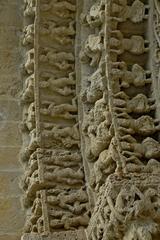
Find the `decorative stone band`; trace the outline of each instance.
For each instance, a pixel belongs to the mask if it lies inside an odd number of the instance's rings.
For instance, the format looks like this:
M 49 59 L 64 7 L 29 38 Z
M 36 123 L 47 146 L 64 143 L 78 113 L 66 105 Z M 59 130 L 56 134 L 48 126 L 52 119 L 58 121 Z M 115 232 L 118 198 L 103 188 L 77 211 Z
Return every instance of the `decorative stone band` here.
M 24 200 L 27 212 L 27 216 L 24 233 L 38 234 L 47 235 L 57 231 L 69 231 L 73 229 L 86 228 L 89 220 L 89 214 L 88 197 L 86 193 L 82 160 L 80 150 L 80 144 L 79 129 L 77 119 L 76 80 L 74 72 L 75 68 L 74 44 L 75 32 L 75 9 L 76 3 L 62 2 L 51 0 L 45 4 L 39 0 L 33 1 L 27 0 L 25 11 L 28 14 L 34 12 L 34 16 L 30 16 L 33 25 L 34 20 L 34 31 L 32 24 L 26 28 L 25 45 L 30 43 L 34 44 L 27 54 L 27 61 L 25 65 L 27 69 L 27 74 L 34 74 L 31 79 L 30 90 L 24 91 L 25 98 L 35 102 L 29 103 L 29 116 L 26 121 L 30 131 L 29 135 L 30 137 L 29 144 L 25 150 L 25 155 L 27 163 L 23 181 L 23 188 L 25 192 Z M 31 90 L 33 96 L 27 98 Z M 60 14 L 63 8 L 65 14 Z

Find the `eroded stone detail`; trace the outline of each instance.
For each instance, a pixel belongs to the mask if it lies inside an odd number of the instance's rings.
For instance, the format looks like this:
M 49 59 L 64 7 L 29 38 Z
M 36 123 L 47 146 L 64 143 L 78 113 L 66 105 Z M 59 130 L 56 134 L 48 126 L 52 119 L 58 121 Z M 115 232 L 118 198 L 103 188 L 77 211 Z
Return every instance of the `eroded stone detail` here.
M 76 94 L 75 57 L 74 51 L 75 35 L 75 15 L 76 5 L 75 1 L 38 1 L 25 1 L 25 8 L 24 13 L 27 23 L 24 29 L 24 36 L 22 42 L 26 49 L 26 61 L 24 65 L 26 73 L 24 88 L 22 95 L 22 102 L 24 106 L 24 112 L 22 128 L 24 134 L 28 138 L 23 142 L 27 145 L 23 148 L 22 155 L 22 160 L 25 165 L 25 172 L 22 184 L 25 193 L 24 200 L 24 204 L 27 210 L 27 217 L 24 232 L 30 234 L 38 234 L 47 235 L 57 231 L 62 231 L 77 230 L 88 226 L 90 210 L 89 212 L 88 198 L 84 181 L 84 174 L 80 149 L 80 138 L 77 114 L 78 114 Z
M 158 182 L 159 165 L 159 141 L 158 137 L 159 127 L 159 119 L 156 118 L 156 102 L 151 92 L 153 81 L 153 76 L 148 64 L 150 45 L 150 41 L 146 33 L 150 8 L 149 3 L 140 1 L 103 1 L 99 0 L 89 7 L 88 12 L 84 10 L 81 15 L 82 31 L 88 28 L 85 41 L 80 53 L 80 57 L 82 65 L 82 77 L 87 68 L 89 74 L 81 83 L 81 100 L 83 104 L 83 114 L 82 133 L 84 137 L 84 144 L 89 146 L 84 148 L 86 161 L 88 166 L 89 184 L 95 194 L 95 206 L 91 218 L 88 230 L 88 239 L 157 239 L 159 232 L 159 221 L 153 218 L 150 212 L 147 217 L 144 212 L 135 217 L 130 205 L 130 193 L 132 196 L 132 203 L 134 206 L 135 196 L 138 193 L 140 200 L 147 198 L 150 191 L 149 185 L 144 191 L 136 187 L 132 189 L 132 185 L 129 180 L 123 180 L 127 182 L 124 188 L 120 180 L 119 187 L 123 189 L 119 193 L 114 184 L 109 182 L 112 176 L 122 179 L 129 178 L 134 179 L 134 173 L 138 178 L 134 180 L 136 185 L 145 175 L 150 173 L 154 179 Z M 119 201 L 119 195 L 126 193 L 126 206 L 122 209 L 116 210 L 117 201 Z M 152 191 L 156 194 L 158 187 L 155 183 Z M 132 219 L 129 229 L 124 225 Z M 108 191 L 113 195 L 114 200 L 110 199 Z M 148 226 L 149 232 L 144 233 L 146 225 Z M 154 203 L 150 202 L 150 209 L 154 208 Z M 110 206 L 105 208 L 104 201 Z M 101 212 L 105 212 L 106 216 L 102 216 Z M 159 5 L 155 0 L 158 9 Z M 127 184 L 131 186 L 128 189 Z M 106 189 L 106 195 L 104 195 Z
M 90 221 L 90 225 L 88 229 L 88 239 L 109 239 L 107 240 L 116 239 L 130 240 L 133 239 L 158 239 L 160 235 L 159 230 L 159 217 L 160 219 L 159 210 L 159 175 L 141 174 L 138 177 L 133 174 L 127 177 L 132 179 L 123 178 L 125 179 L 119 178 L 115 175 L 110 176 L 105 184 L 101 189 L 99 193 L 98 198 L 92 217 Z
M 25 166 L 25 172 L 22 185 L 25 192 L 24 203 L 27 210 L 27 216 L 24 239 L 33 234 L 45 235 L 63 231 L 68 232 L 85 229 L 89 240 L 121 240 L 159 240 L 159 200 L 160 146 L 159 139 L 160 121 L 157 112 L 158 108 L 155 95 L 151 92 L 159 75 L 159 21 L 160 9 L 158 0 L 154 0 L 154 31 L 156 42 L 154 59 L 156 63 L 154 72 L 149 61 L 152 46 L 148 32 L 151 7 L 149 1 L 135 0 L 110 0 L 83 1 L 83 11 L 77 16 L 80 23 L 80 29 L 76 29 L 76 1 L 72 0 L 64 1 L 51 0 L 47 1 L 34 0 L 25 0 L 24 14 L 26 23 L 24 27 L 22 43 L 26 50 L 24 69 L 25 80 L 22 95 L 22 103 L 24 107 L 22 129 L 24 137 L 24 145 L 21 158 Z M 79 55 L 74 52 L 76 46 L 80 47 Z

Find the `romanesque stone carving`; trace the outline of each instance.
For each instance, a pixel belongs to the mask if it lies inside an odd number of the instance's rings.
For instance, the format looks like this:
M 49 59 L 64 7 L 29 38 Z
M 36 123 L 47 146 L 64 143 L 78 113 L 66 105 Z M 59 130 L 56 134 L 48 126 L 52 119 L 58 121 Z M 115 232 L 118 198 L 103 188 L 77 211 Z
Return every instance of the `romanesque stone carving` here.
M 114 100 L 115 110 L 118 112 L 135 113 L 147 113 L 151 111 L 155 110 L 156 107 L 154 103 L 156 101 L 152 98 L 147 98 L 146 95 L 142 94 L 137 94 L 136 96 L 131 99 L 128 98 L 130 97 L 123 92 L 119 92 Z
M 27 26 L 26 26 L 23 31 L 24 33 L 23 44 L 24 46 L 28 44 L 32 44 L 33 46 L 34 40 L 34 26 L 35 25 L 31 24 Z
M 133 35 L 129 38 L 124 38 L 122 33 L 119 30 L 115 30 L 111 32 L 111 36 L 110 43 L 111 52 L 115 53 L 119 55 L 123 53 L 125 52 L 123 51 L 127 51 L 133 54 L 138 55 L 142 54 L 148 51 L 149 49 L 149 42 L 148 40 L 144 40 L 143 37 L 135 35 Z
M 21 97 L 21 101 L 24 103 L 29 103 L 33 102 L 34 98 L 34 75 L 35 74 L 31 75 L 25 79 L 24 90 Z
M 54 23 L 52 20 L 52 22 L 48 22 L 41 26 L 40 28 L 40 32 L 42 36 L 48 36 L 53 40 L 54 40 L 58 43 L 62 45 L 65 44 L 70 45 L 68 44 L 73 44 L 74 42 L 75 29 L 74 28 L 75 23 L 74 21 L 70 22 L 68 26 L 58 26 L 55 21 Z
M 24 0 L 25 5 L 24 16 L 32 16 L 30 17 L 34 16 L 35 12 L 35 8 L 36 2 L 35 0 Z
M 51 11 L 58 16 L 65 19 L 66 18 L 71 18 L 71 19 L 75 17 L 75 12 L 76 10 L 75 5 L 67 1 L 64 1 L 58 2 L 58 0 L 54 0 L 53 2 L 53 0 L 43 4 L 41 6 L 41 10 L 44 11 Z
M 111 13 L 113 17 L 111 18 L 114 20 L 120 22 L 124 22 L 128 19 L 134 23 L 138 23 L 144 21 L 142 20 L 148 19 L 148 15 L 149 5 L 145 5 L 144 3 L 139 0 L 137 0 L 133 1 L 132 5 L 128 5 L 126 0 L 120 0 L 118 1 L 113 1 L 113 3 L 111 9 L 112 12 Z
M 88 101 L 86 102 L 94 103 L 94 102 L 102 97 L 104 88 L 103 83 L 105 79 L 102 75 L 102 70 L 100 69 L 98 69 L 87 79 L 89 84 L 88 88 L 83 92 L 82 92 L 81 96 L 83 101 Z
M 21 157 L 24 164 L 25 162 L 25 173 L 21 184 L 25 192 L 23 201 L 28 213 L 24 232 L 30 234 L 52 234 L 55 230 L 62 231 L 76 230 L 80 227 L 87 227 L 89 219 L 89 215 L 88 196 L 84 184 L 84 174 L 80 149 L 80 137 L 79 128 L 77 120 L 77 102 L 76 93 L 75 60 L 74 48 L 75 28 L 75 14 L 76 6 L 73 1 L 60 1 L 52 0 L 43 2 L 35 1 L 25 1 L 25 9 L 24 13 L 27 24 L 24 28 L 24 36 L 22 44 L 26 47 L 26 57 L 24 66 L 25 70 L 25 74 L 24 89 L 21 96 L 23 107 L 23 132 L 26 137 Z M 39 28 L 36 27 L 39 22 Z
M 104 19 L 105 11 L 104 12 L 105 1 L 101 0 L 97 0 L 91 7 L 88 14 L 83 14 L 82 12 L 81 16 L 81 20 L 83 24 L 87 24 L 91 27 L 96 28 L 94 27 L 98 27 L 103 23 Z
M 150 2 L 139 0 L 83 1 L 82 12 L 79 12 L 79 1 L 76 6 L 75 0 L 60 1 L 56 0 L 38 1 L 25 0 L 24 13 L 27 23 L 24 27 L 22 44 L 26 49 L 24 87 L 21 97 L 23 105 L 23 124 L 24 144 L 21 158 L 26 167 L 22 185 L 24 192 L 24 204 L 27 210 L 27 218 L 24 231 L 31 237 L 33 233 L 40 236 L 56 233 L 75 231 L 86 228 L 87 240 L 158 240 L 160 236 L 159 229 L 159 194 L 160 152 L 159 133 L 160 127 L 159 116 L 156 112 L 158 106 L 156 101 L 157 97 L 153 90 L 155 82 L 153 69 L 157 69 L 159 54 L 159 17 L 160 13 L 159 2 L 155 0 L 154 18 L 156 41 L 156 66 L 152 69 L 148 59 L 152 54 L 153 40 L 146 31 L 149 24 L 148 19 L 150 15 Z
M 42 88 L 46 88 L 58 93 L 63 96 L 75 95 L 75 73 L 73 72 L 74 73 L 70 73 L 68 77 L 64 77 L 60 78 L 57 79 L 50 74 L 49 73 L 45 73 L 40 77 L 42 77 L 42 81 L 40 83 L 40 87 Z
M 67 104 L 67 103 L 56 105 L 53 101 L 51 102 L 43 102 L 42 104 L 41 113 L 45 115 L 50 115 L 52 117 L 58 117 L 68 119 L 73 119 L 77 116 L 76 112 L 77 114 L 77 106 L 74 98 L 72 102 L 72 104 Z
M 98 36 L 94 34 L 91 35 L 89 35 L 88 38 L 85 43 L 83 51 L 82 50 L 81 55 L 80 57 L 82 62 L 90 62 L 90 66 L 94 67 L 95 66 L 99 63 L 102 49 L 103 49 L 102 38 L 99 34 Z
M 34 72 L 34 49 L 30 49 L 26 54 L 26 58 L 27 58 L 25 65 L 26 72 L 29 74 L 33 74 Z
M 113 80 L 116 81 L 121 81 L 121 87 L 126 88 L 130 87 L 131 83 L 132 84 L 136 87 L 141 87 L 146 85 L 144 84 L 151 84 L 152 80 L 151 79 L 151 74 L 149 70 L 145 71 L 140 65 L 136 64 L 133 65 L 131 71 L 129 71 L 128 72 L 127 67 L 125 62 L 113 62 L 113 66 L 112 70 Z

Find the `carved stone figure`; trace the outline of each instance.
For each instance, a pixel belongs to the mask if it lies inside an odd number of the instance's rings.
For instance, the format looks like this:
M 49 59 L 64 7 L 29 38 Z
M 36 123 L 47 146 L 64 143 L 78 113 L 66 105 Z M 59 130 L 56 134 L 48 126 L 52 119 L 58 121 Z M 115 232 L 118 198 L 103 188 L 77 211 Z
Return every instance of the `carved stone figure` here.
M 153 98 L 148 98 L 143 94 L 138 94 L 134 97 L 131 99 L 123 92 L 119 92 L 116 96 L 114 100 L 115 110 L 119 112 L 134 113 L 141 113 L 141 114 L 149 112 L 153 110 L 155 110 L 156 107 L 154 103 L 155 102 Z
M 21 184 L 24 191 L 24 205 L 27 216 L 25 230 L 26 234 L 22 237 L 23 240 L 44 238 L 49 239 L 128 240 L 160 240 L 160 200 L 159 186 L 160 178 L 160 153 L 159 132 L 160 128 L 158 91 L 160 54 L 160 3 L 156 0 L 147 2 L 143 0 L 99 0 L 93 1 L 85 0 L 82 7 L 81 1 L 71 0 L 24 0 L 24 26 L 22 43 L 24 48 L 21 55 L 25 52 L 23 71 L 21 75 L 24 79 L 23 90 L 21 95 L 23 106 L 23 133 L 23 139 L 21 159 L 24 166 L 24 176 Z M 152 35 L 147 29 L 153 24 L 155 31 Z M 16 3 L 12 3 L 14 10 Z M 13 64 L 9 62 L 11 69 Z
M 67 103 L 56 105 L 56 103 L 54 102 L 49 102 L 47 101 L 42 103 L 41 113 L 44 115 L 50 115 L 52 117 L 58 117 L 68 119 L 73 119 L 77 116 L 76 112 L 77 114 L 77 105 L 75 101 L 73 99 L 72 104 L 67 104 Z
M 105 150 L 101 152 L 97 161 L 95 162 L 94 167 L 94 172 L 96 185 L 96 189 L 98 189 L 101 184 L 106 180 L 107 176 L 114 172 L 116 168 L 116 161 L 115 157 L 117 157 L 117 153 L 116 153 L 114 148 L 111 143 L 108 150 Z
M 149 116 L 148 115 L 144 115 L 135 120 L 135 119 L 130 118 L 129 115 L 125 114 L 123 115 L 127 117 L 121 118 L 118 119 L 119 123 L 119 131 L 123 132 L 127 134 L 135 134 L 135 133 L 139 134 L 143 136 L 147 136 L 153 134 L 160 129 L 159 120 L 155 120 Z M 158 125 L 154 125 L 157 124 L 158 122 Z
M 105 80 L 105 76 L 104 78 L 101 73 L 101 69 L 98 69 L 87 79 L 89 84 L 90 84 L 88 88 L 81 93 L 81 98 L 84 102 L 87 101 L 91 103 L 93 103 L 99 99 L 103 96 L 103 92 L 104 88 L 103 81 Z
M 46 23 L 40 27 L 40 32 L 42 36 L 48 35 L 54 40 L 61 44 L 73 44 L 73 37 L 75 34 L 75 29 L 74 25 L 75 23 L 74 21 L 70 22 L 68 26 L 60 26 L 56 24 L 58 23 L 51 21 L 53 22 L 47 21 L 47 23 Z
M 24 86 L 24 90 L 21 97 L 21 101 L 24 103 L 29 103 L 34 101 L 34 76 L 33 74 L 31 75 L 27 78 L 26 78 Z
M 105 16 L 104 17 L 105 12 L 104 11 L 105 1 L 103 0 L 97 0 L 92 6 L 90 9 L 88 14 L 87 15 L 81 14 L 81 21 L 83 24 L 87 24 L 91 27 L 97 27 L 103 23 Z
M 120 81 L 121 83 L 121 87 L 126 88 L 130 87 L 131 83 L 132 84 L 136 87 L 141 87 L 146 85 L 144 84 L 148 84 L 152 82 L 152 79 L 150 78 L 151 72 L 149 71 L 145 71 L 140 65 L 136 64 L 133 65 L 131 71 L 128 71 L 127 68 L 126 63 L 122 62 L 115 62 L 117 63 L 113 63 L 112 74 L 114 82 L 115 81 Z
M 51 9 L 53 6 L 56 10 L 57 11 L 58 9 L 62 10 L 63 8 L 63 12 L 65 10 L 70 10 L 68 11 L 75 12 L 76 10 L 76 9 L 75 5 L 70 3 L 71 2 L 64 1 L 58 2 L 58 0 L 52 0 L 47 4 L 42 4 L 42 11 L 47 11 Z M 62 17 L 64 17 L 63 14 Z
M 137 143 L 135 139 L 128 138 L 130 139 L 130 142 L 121 142 L 122 146 L 123 150 L 124 148 L 123 154 L 127 154 L 129 156 L 136 156 L 142 158 L 143 156 L 147 158 L 147 159 L 156 158 L 158 159 L 160 155 L 160 147 L 158 142 L 152 138 L 150 137 L 148 137 L 144 139 L 141 144 Z
M 45 179 L 49 181 L 53 181 L 53 180 L 61 183 L 65 182 L 70 185 L 79 184 L 84 182 L 82 181 L 84 176 L 83 172 L 80 168 L 78 171 L 76 171 L 70 168 L 66 168 L 62 169 L 62 168 L 55 166 L 57 167 L 52 167 L 52 171 L 45 172 L 44 177 Z
M 88 135 L 90 139 L 90 149 L 91 155 L 95 156 L 93 157 L 98 157 L 101 152 L 108 147 L 112 137 L 112 131 L 110 125 L 106 119 L 105 121 L 101 122 L 95 131 L 95 127 L 92 126 L 88 128 Z
M 81 61 L 87 63 L 85 62 L 90 62 L 90 66 L 94 67 L 95 66 L 99 63 L 101 55 L 102 50 L 103 50 L 102 38 L 99 34 L 98 36 L 94 34 L 91 34 L 87 37 L 89 38 L 85 41 L 84 48 L 81 52 L 80 55 Z
M 66 127 L 56 126 L 52 128 L 52 132 L 53 132 L 55 136 L 59 136 L 64 137 L 70 136 L 74 138 L 72 139 L 77 139 L 77 140 L 79 139 L 79 135 L 78 124 L 73 125 L 75 126 L 70 127 Z
M 65 77 L 56 79 L 53 75 L 48 73 L 44 73 L 41 75 L 42 79 L 42 81 L 40 83 L 40 87 L 43 88 L 47 88 L 53 90 L 55 92 L 59 93 L 60 95 L 67 96 L 74 94 L 75 94 L 75 89 L 72 88 L 75 87 L 75 73 L 73 72 L 74 73 L 70 73 L 68 77 Z
M 25 5 L 24 16 L 34 16 L 35 12 L 35 7 L 36 3 L 35 5 L 35 0 L 24 0 Z
M 113 32 L 112 30 L 110 41 L 110 48 L 112 53 L 115 53 L 119 55 L 124 53 L 124 51 L 130 52 L 131 53 L 137 55 L 144 54 L 142 53 L 148 52 L 149 48 L 149 42 L 148 40 L 144 40 L 142 36 L 134 35 L 133 35 L 129 38 L 124 38 L 122 33 L 118 30 L 114 30 Z
M 33 130 L 35 127 L 35 103 L 33 103 L 35 102 L 31 103 L 29 107 L 27 112 L 26 112 L 24 121 L 28 129 L 29 130 Z
M 70 61 L 74 61 L 74 57 L 72 53 L 62 52 L 57 52 L 57 51 L 53 49 L 54 50 L 47 49 L 49 48 L 45 48 L 43 49 L 43 53 L 40 57 L 40 61 L 44 62 L 48 61 L 51 65 L 52 64 L 57 61 L 58 61 L 58 62 L 63 60 Z
M 31 24 L 27 26 L 26 26 L 23 31 L 24 33 L 23 44 L 24 46 L 28 44 L 32 44 L 33 46 L 34 40 L 34 26 L 35 25 Z
M 34 72 L 34 49 L 30 49 L 32 50 L 29 50 L 26 54 L 27 59 L 25 65 L 26 72 L 29 74 L 33 74 Z
M 127 5 L 127 1 L 125 0 L 117 0 L 119 1 L 114 1 L 114 3 L 112 5 L 112 13 L 113 19 L 119 22 L 123 22 L 127 20 L 128 19 L 134 23 L 139 23 L 143 21 L 144 19 L 148 19 L 148 11 L 149 7 L 150 6 L 146 5 L 139 0 L 134 0 L 131 6 L 129 5 Z
M 73 69 L 74 65 L 73 63 L 74 61 L 74 55 L 70 52 L 57 52 L 56 50 L 52 49 L 52 50 L 48 48 L 43 48 L 42 51 L 42 53 L 39 58 L 41 63 L 48 63 L 52 66 L 54 66 L 61 70 L 65 71 L 69 69 Z

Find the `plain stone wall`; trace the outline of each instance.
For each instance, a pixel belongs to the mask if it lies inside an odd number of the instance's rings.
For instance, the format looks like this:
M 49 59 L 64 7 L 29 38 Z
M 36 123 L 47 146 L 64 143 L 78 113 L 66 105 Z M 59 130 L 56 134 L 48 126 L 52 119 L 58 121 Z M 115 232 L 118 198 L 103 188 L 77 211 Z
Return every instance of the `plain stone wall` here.
M 20 238 L 24 224 L 24 213 L 22 209 L 20 200 L 22 195 L 22 193 L 19 187 L 19 179 L 23 172 L 20 164 L 18 155 L 20 150 L 22 141 L 19 126 L 21 119 L 20 94 L 23 82 L 21 75 L 22 56 L 20 38 L 22 30 L 23 20 L 23 11 L 22 4 L 23 0 L 1 0 L 0 3 L 0 240 L 18 240 Z

